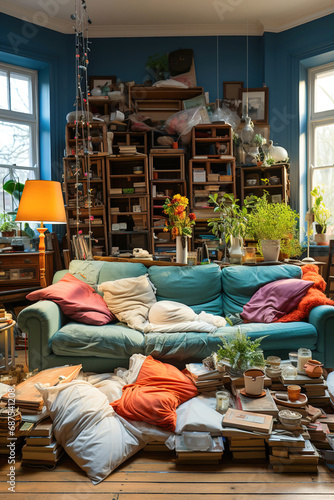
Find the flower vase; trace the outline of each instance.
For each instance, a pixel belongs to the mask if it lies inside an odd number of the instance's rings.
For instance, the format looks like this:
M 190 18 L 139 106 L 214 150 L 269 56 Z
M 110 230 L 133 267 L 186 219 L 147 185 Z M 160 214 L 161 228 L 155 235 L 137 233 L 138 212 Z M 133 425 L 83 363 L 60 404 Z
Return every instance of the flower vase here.
M 176 262 L 179 263 L 183 264 L 187 264 L 188 249 L 187 246 L 187 237 L 185 236 L 176 236 Z
M 230 239 L 230 243 L 231 245 L 229 249 L 230 261 L 231 264 L 241 264 L 242 260 L 243 253 L 242 252 L 242 245 L 243 241 L 242 238 L 238 237 L 233 237 L 231 234 Z

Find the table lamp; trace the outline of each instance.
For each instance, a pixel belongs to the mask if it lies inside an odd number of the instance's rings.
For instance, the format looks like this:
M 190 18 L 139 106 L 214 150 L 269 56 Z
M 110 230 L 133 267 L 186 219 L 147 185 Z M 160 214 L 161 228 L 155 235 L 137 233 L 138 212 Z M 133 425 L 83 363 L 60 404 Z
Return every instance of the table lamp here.
M 39 252 L 40 282 L 42 287 L 46 287 L 45 268 L 45 233 L 48 229 L 44 227 L 44 223 L 49 223 L 66 224 L 66 216 L 63 197 L 60 182 L 41 180 L 26 180 L 15 220 L 18 222 L 39 222 L 41 223 L 37 230 L 39 233 Z

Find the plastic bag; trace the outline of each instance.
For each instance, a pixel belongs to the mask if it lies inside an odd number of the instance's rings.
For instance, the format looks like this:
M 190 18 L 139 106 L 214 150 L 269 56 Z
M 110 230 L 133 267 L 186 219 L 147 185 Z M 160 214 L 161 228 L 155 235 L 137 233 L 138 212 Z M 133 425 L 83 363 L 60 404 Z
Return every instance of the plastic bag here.
M 154 120 L 148 116 L 135 113 L 129 115 L 130 126 L 132 131 L 136 131 L 140 132 L 145 131 L 150 131 L 154 130 L 158 131 L 162 129 L 161 123 L 160 121 Z
M 231 110 L 226 106 L 223 103 L 217 110 L 212 113 L 211 119 L 213 122 L 216 121 L 222 121 L 231 126 L 233 131 L 236 131 L 240 124 L 240 118 L 237 114 L 237 113 Z
M 168 134 L 175 134 L 181 136 L 182 142 L 185 144 L 189 144 L 191 139 L 191 131 L 193 127 L 199 124 L 211 123 L 210 122 L 209 116 L 205 106 L 198 106 L 200 107 L 193 108 L 186 110 L 181 111 L 174 114 L 167 119 L 165 123 L 165 129 Z

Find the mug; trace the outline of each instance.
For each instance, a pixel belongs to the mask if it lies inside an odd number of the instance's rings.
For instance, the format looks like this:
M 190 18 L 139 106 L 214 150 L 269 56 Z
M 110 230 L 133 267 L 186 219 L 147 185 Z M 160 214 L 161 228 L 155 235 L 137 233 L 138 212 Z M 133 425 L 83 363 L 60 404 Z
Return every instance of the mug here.
M 244 376 L 245 392 L 249 395 L 258 396 L 262 394 L 264 387 L 264 381 L 265 375 L 262 369 L 253 369 L 249 369 L 244 372 Z

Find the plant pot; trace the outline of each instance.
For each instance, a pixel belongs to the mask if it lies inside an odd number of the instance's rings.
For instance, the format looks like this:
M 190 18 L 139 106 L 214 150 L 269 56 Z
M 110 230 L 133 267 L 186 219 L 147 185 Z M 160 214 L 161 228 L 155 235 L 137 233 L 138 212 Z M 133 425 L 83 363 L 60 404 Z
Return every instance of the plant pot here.
M 187 237 L 185 236 L 176 236 L 176 262 L 179 263 L 183 264 L 187 264 L 188 249 L 187 246 Z
M 326 233 L 322 233 L 318 234 L 318 233 L 314 235 L 315 243 L 316 241 L 317 245 L 327 245 L 328 243 L 328 237 Z
M 10 231 L 2 231 L 1 233 L 2 237 L 11 237 L 15 236 L 16 232 L 17 231 L 14 230 Z
M 242 238 L 237 237 L 233 237 L 231 234 L 230 239 L 230 243 L 231 245 L 229 249 L 230 261 L 231 264 L 241 264 L 243 255 L 242 248 L 243 241 Z
M 327 229 L 326 225 L 324 228 L 321 224 L 316 223 L 315 225 L 315 229 L 317 234 L 325 234 Z
M 280 240 L 261 240 L 261 245 L 264 261 L 278 261 L 279 254 L 280 250 Z

